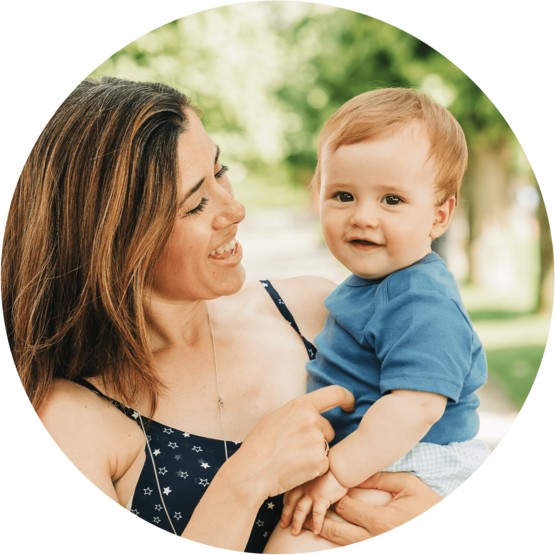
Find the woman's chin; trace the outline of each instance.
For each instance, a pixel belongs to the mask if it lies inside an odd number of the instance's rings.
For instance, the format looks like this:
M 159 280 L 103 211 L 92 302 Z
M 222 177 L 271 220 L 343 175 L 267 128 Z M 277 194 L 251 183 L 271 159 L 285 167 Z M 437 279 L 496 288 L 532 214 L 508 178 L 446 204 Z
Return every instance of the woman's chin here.
M 246 279 L 246 272 L 242 264 L 238 264 L 233 270 L 233 275 L 228 275 L 225 280 L 223 280 L 218 284 L 218 288 L 219 296 L 229 296 L 239 292 L 243 285 Z

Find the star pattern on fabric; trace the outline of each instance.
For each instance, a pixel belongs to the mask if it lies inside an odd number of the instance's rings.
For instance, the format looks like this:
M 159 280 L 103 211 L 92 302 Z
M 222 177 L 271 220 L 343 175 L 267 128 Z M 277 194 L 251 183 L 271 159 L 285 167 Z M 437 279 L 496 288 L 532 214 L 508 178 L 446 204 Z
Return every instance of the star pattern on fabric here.
M 164 530 L 169 529 L 169 523 L 164 506 L 165 501 L 168 514 L 177 534 L 181 534 L 197 504 L 211 484 L 218 470 L 225 462 L 225 450 L 223 441 L 195 435 L 181 429 L 168 426 L 154 420 L 145 421 L 145 430 L 147 458 L 135 489 L 135 494 L 132 509 L 133 514 L 147 522 Z M 272 533 L 272 529 L 279 521 L 282 505 L 282 496 L 266 499 L 251 522 L 252 531 L 248 543 L 248 550 L 254 552 L 261 552 Z M 294 321 L 283 301 L 275 293 L 270 282 L 265 282 L 264 287 L 271 296 L 279 310 L 295 331 L 299 333 Z M 142 433 L 141 423 L 142 415 L 135 407 L 128 407 L 124 413 L 137 424 Z M 227 449 L 231 458 L 241 446 L 241 441 L 227 441 Z M 316 348 L 306 340 L 304 342 L 309 358 L 313 358 Z M 175 433 L 175 440 L 168 437 Z M 121 410 L 121 405 L 115 404 Z
M 262 281 L 262 285 L 267 288 L 268 286 L 268 284 L 263 282 Z

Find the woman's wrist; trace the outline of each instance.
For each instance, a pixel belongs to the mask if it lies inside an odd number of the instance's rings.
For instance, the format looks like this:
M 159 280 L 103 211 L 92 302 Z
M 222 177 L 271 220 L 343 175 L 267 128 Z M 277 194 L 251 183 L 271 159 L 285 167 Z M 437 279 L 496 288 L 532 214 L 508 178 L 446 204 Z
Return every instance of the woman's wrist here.
M 234 461 L 236 454 L 224 464 L 216 474 L 197 506 L 182 536 L 195 542 L 235 551 L 244 551 L 258 511 L 263 500 L 249 481 L 238 460 Z
M 227 491 L 229 496 L 233 499 L 238 501 L 243 507 L 248 507 L 258 510 L 266 498 L 268 497 L 267 490 L 257 477 L 250 467 L 242 462 L 239 450 L 235 455 L 226 462 L 220 469 L 212 481 L 211 486 Z

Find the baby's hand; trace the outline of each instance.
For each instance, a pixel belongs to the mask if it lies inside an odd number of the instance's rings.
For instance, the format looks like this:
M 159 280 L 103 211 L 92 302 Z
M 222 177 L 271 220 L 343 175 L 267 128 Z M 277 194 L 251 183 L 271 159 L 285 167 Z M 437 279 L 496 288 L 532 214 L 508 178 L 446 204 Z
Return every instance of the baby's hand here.
M 322 528 L 325 515 L 330 505 L 342 498 L 347 493 L 348 488 L 343 487 L 336 479 L 330 471 L 322 476 L 301 485 L 291 490 L 285 494 L 285 501 L 280 524 L 284 529 L 288 526 L 292 519 L 292 535 L 298 535 L 301 531 L 302 525 L 311 509 L 313 510 L 313 524 L 312 528 L 315 535 L 319 534 Z

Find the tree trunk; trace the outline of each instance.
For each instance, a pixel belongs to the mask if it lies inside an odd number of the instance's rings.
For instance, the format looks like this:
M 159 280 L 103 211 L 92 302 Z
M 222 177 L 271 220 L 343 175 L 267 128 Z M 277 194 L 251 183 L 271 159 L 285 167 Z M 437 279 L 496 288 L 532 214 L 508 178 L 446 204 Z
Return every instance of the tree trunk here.
M 540 229 L 540 273 L 537 303 L 537 310 L 542 311 L 550 311 L 553 305 L 554 287 L 554 255 L 551 232 L 546 207 L 540 192 L 540 202 L 538 208 L 538 218 Z
M 510 268 L 513 263 L 511 249 L 503 237 L 507 219 L 506 215 L 509 204 L 509 183 L 511 175 L 511 159 L 509 147 L 503 143 L 480 151 L 470 151 L 468 168 L 465 178 L 461 201 L 468 215 L 469 232 L 467 245 L 468 267 L 468 276 L 470 283 L 477 285 L 492 285 L 500 282 L 508 287 L 511 273 Z

